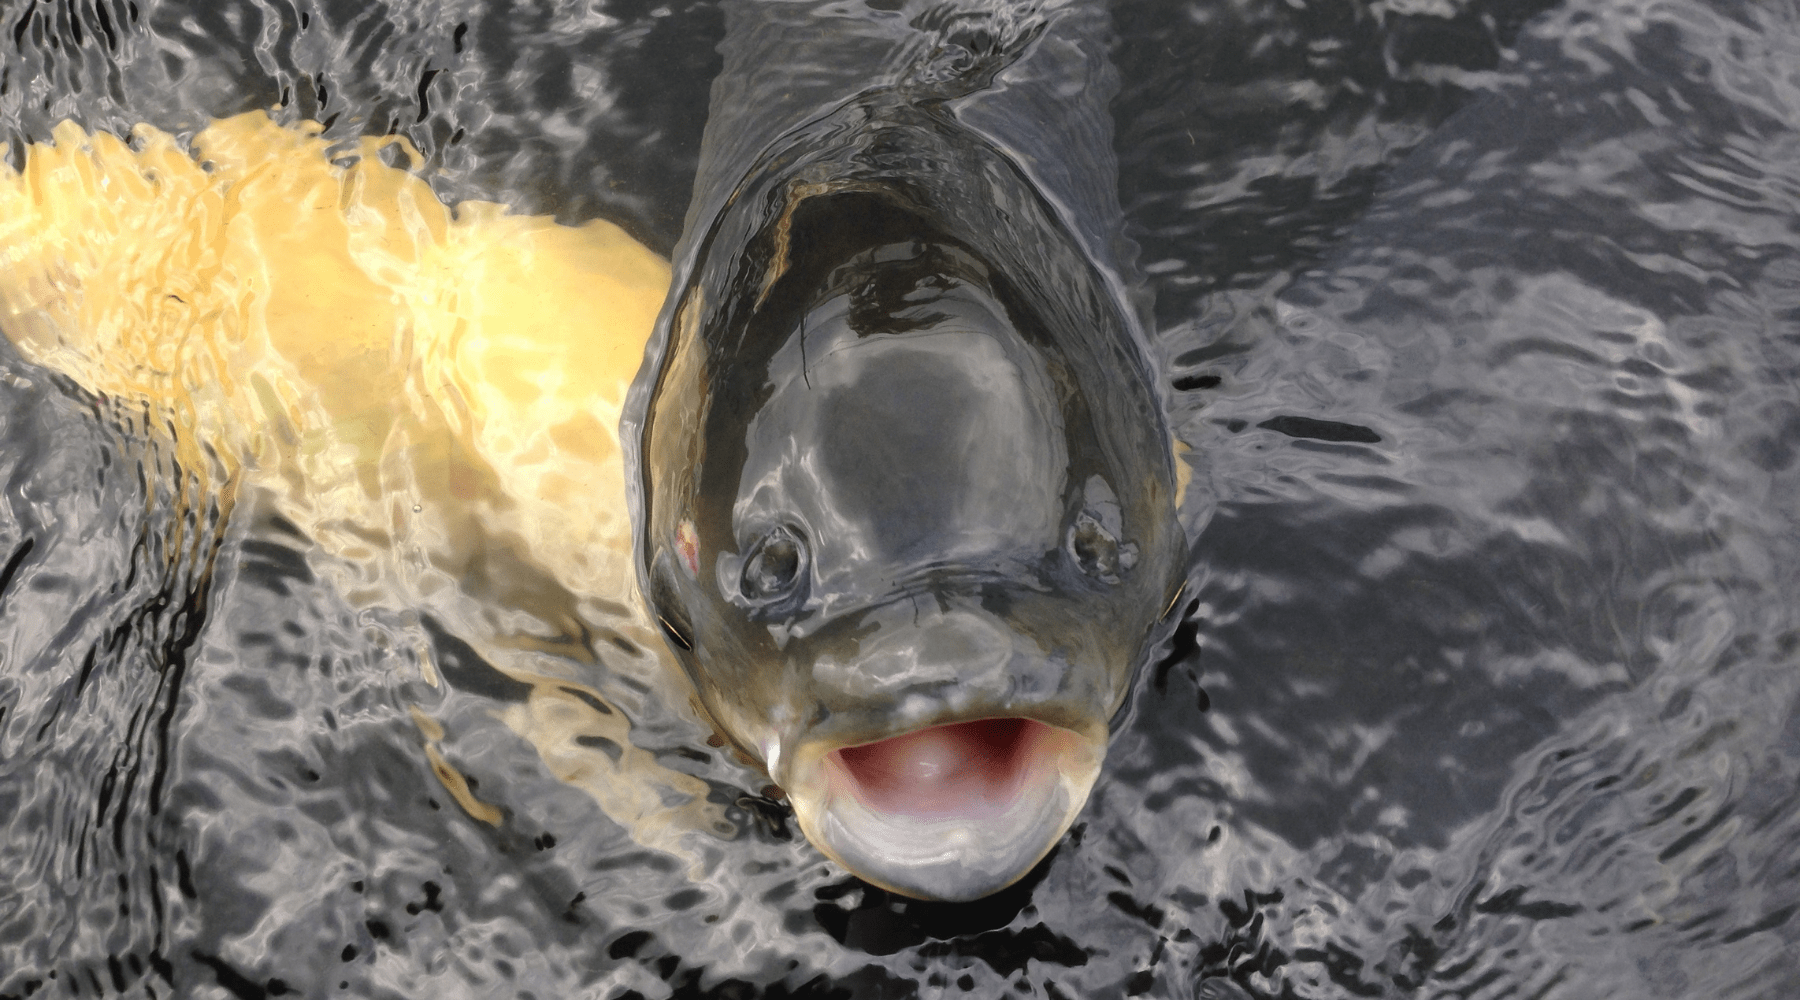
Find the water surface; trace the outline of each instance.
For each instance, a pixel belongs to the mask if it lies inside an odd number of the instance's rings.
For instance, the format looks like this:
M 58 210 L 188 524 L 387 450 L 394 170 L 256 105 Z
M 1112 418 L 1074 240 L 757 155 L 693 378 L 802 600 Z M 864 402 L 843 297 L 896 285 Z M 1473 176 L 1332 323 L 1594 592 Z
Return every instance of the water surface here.
M 717 5 L 193 4 L 84 0 L 0 7 L 0 132 L 15 168 L 63 122 L 121 137 L 154 125 L 182 158 L 214 120 L 267 108 L 278 124 L 323 123 L 320 139 L 245 165 L 291 162 L 297 190 L 327 192 L 353 236 L 400 218 L 404 170 L 439 203 L 494 202 L 566 227 L 471 208 L 395 249 L 371 236 L 350 259 L 378 276 L 413 319 L 360 340 L 324 313 L 318 341 L 361 351 L 160 359 L 121 326 L 112 352 L 53 354 L 9 283 L 0 390 L 0 996 L 942 996 L 1777 998 L 1800 994 L 1800 679 L 1795 601 L 1800 485 L 1800 12 L 1791 3 L 1121 2 L 1112 7 L 1119 198 L 1154 304 L 1162 371 L 1192 478 L 1182 512 L 1193 554 L 1184 628 L 1144 666 L 1088 810 L 1052 856 L 1018 887 L 975 905 L 915 904 L 860 884 L 819 858 L 755 775 L 709 746 L 612 560 L 623 510 L 604 502 L 608 424 L 580 424 L 556 368 L 595 372 L 594 399 L 618 388 L 618 373 L 431 334 L 453 292 L 547 280 L 542 316 L 583 306 L 595 218 L 666 254 L 679 237 L 725 22 Z M 539 265 L 494 285 L 423 279 L 442 247 L 507 250 L 551 240 Z M 217 292 L 122 281 L 104 291 L 161 324 L 146 296 Z M 268 400 L 195 375 L 266 370 L 286 358 Z M 294 268 L 269 272 L 299 299 L 338 287 Z M 28 273 L 24 236 L 1 223 L 10 277 Z M 816 6 L 817 17 L 887 17 L 856 3 Z M 195 193 L 237 167 L 193 161 Z M 548 412 L 572 432 L 531 437 Z

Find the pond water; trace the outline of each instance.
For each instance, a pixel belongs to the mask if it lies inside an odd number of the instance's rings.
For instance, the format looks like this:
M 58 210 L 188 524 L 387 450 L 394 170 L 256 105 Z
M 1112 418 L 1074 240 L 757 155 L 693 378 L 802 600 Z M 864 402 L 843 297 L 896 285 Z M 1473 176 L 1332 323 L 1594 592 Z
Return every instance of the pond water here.
M 631 592 L 614 423 L 692 193 L 728 12 L 714 3 L 158 3 L 151 0 L 20 0 L 0 5 L 0 260 L 0 995 L 191 997 L 1153 997 L 1782 998 L 1800 995 L 1800 7 L 1659 0 L 1232 0 L 1111 4 L 1112 142 L 1125 235 L 1136 244 L 1188 484 L 1181 511 L 1191 550 L 1182 626 L 1140 669 L 1096 790 L 1070 834 L 1024 882 L 977 904 L 916 903 L 856 881 L 808 846 L 763 777 L 714 748 Z M 919 24 L 1054 16 L 1062 6 L 846 2 L 785 5 L 789 16 Z M 769 59 L 797 88 L 862 70 Z

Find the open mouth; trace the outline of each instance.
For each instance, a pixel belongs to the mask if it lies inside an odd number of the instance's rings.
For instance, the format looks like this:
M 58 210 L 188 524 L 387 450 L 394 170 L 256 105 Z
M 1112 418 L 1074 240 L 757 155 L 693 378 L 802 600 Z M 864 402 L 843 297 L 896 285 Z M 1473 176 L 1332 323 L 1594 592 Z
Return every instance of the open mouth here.
M 1105 741 L 1026 717 L 1002 717 L 942 724 L 864 744 L 834 748 L 801 768 L 789 790 L 799 819 L 812 842 L 862 878 L 906 895 L 943 900 L 973 900 L 1005 887 L 1024 875 L 1052 848 L 1076 816 L 1099 770 Z
M 998 718 L 940 725 L 872 743 L 838 749 L 828 756 L 826 766 L 870 808 L 888 814 L 922 817 L 990 817 L 1004 812 L 1015 800 L 1033 772 L 1053 763 L 1057 730 L 1041 722 L 1020 718 Z

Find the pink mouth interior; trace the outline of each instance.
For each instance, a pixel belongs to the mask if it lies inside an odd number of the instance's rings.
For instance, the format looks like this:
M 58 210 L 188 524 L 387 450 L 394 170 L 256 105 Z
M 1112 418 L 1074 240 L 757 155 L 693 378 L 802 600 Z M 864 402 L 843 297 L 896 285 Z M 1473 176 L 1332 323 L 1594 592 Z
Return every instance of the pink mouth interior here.
M 1023 718 L 999 718 L 941 725 L 868 744 L 838 749 L 828 756 L 827 765 L 840 774 L 868 807 L 883 812 L 918 816 L 973 815 L 999 812 L 1015 798 L 1024 781 L 1055 753 L 1053 728 L 1043 723 Z

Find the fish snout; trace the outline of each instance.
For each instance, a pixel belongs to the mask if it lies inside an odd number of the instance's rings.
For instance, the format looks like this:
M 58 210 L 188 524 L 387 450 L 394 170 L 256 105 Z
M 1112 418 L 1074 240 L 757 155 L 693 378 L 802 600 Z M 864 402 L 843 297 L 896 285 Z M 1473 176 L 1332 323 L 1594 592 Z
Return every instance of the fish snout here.
M 1066 667 L 1043 653 L 1040 647 L 991 615 L 977 610 L 924 610 L 918 605 L 936 602 L 933 596 L 893 604 L 861 618 L 860 625 L 874 627 L 873 634 L 862 637 L 852 652 L 821 651 L 812 663 L 812 682 L 822 701 L 877 702 L 902 708 L 923 696 L 927 702 L 941 700 L 952 710 L 970 708 L 977 700 L 996 703 L 1021 700 L 1040 700 L 1053 694 L 1063 682 Z
M 1104 708 L 1077 680 L 1079 673 L 997 619 L 979 610 L 954 609 L 884 622 L 861 645 L 858 655 L 844 663 L 824 656 L 814 662 L 813 679 L 821 705 L 837 706 L 799 740 L 785 764 L 785 788 L 805 834 L 821 851 L 866 880 L 909 896 L 950 901 L 972 900 L 1000 890 L 1024 875 L 1051 850 L 1075 818 L 1100 770 L 1107 738 Z

